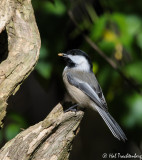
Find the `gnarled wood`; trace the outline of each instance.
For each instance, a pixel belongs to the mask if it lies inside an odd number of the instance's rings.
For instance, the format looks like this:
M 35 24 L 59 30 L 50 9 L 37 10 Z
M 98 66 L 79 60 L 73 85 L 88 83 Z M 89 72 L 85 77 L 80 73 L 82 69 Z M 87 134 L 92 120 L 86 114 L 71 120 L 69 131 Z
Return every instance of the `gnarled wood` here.
M 16 92 L 23 81 L 30 73 L 33 69 L 37 61 L 39 56 L 40 42 L 40 38 L 35 19 L 32 6 L 30 0 L 0 0 L 0 63 L 0 117 L 0 125 L 2 125 L 2 121 L 6 113 L 7 101 L 8 97 L 12 94 L 16 93 Z
M 70 112 L 64 113 L 62 106 L 59 103 L 44 120 L 33 126 L 25 130 L 20 133 L 13 139 L 6 144 L 0 151 L 0 159 L 5 160 L 68 160 L 72 142 L 78 131 L 78 128 L 84 113 L 82 111 L 74 112 Z
M 36 24 L 31 3 L 31 0 L 0 0 L 0 124 L 2 127 L 2 121 L 6 113 L 7 101 L 8 97 L 12 94 L 15 94 L 21 84 L 24 80 L 30 73 L 33 69 L 38 59 L 40 46 L 40 38 L 38 30 Z M 83 111 L 74 112 L 70 112 L 64 113 L 62 106 L 59 103 L 52 111 L 44 120 L 33 126 L 32 126 L 18 134 L 15 138 L 5 144 L 0 151 L 0 160 L 67 160 L 69 156 L 70 151 L 73 139 L 77 133 L 79 125 L 83 116 Z

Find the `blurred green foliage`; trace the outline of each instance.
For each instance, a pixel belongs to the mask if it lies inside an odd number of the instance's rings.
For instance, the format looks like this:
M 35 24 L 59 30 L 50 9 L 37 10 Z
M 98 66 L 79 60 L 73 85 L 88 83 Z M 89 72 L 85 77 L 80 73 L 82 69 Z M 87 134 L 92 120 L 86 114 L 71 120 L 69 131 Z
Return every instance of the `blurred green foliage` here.
M 8 113 L 7 116 L 4 129 L 0 131 L 0 141 L 1 143 L 5 141 L 4 140 L 8 141 L 15 137 L 21 130 L 27 128 L 28 124 L 26 120 L 23 116 L 18 113 L 10 112 L 12 113 Z
M 97 19 L 94 23 L 91 30 L 90 36 L 92 39 L 93 40 L 98 43 L 98 44 L 106 53 L 111 54 L 112 54 L 115 49 L 115 54 L 116 54 L 120 51 L 120 52 L 121 56 L 117 58 L 117 54 L 116 56 L 116 59 L 120 60 L 122 59 L 122 54 L 124 53 L 121 53 L 123 51 L 122 48 L 124 47 L 129 53 L 134 54 L 136 55 L 133 46 L 134 40 L 136 41 L 138 46 L 141 50 L 142 36 L 141 38 L 142 29 L 141 31 L 142 25 L 141 18 L 135 15 L 127 15 L 120 13 L 114 13 L 110 14 L 106 13 L 107 14 L 104 14 Z
M 127 96 L 126 103 L 129 110 L 128 114 L 124 117 L 124 122 L 126 126 L 131 128 L 132 127 L 138 126 L 141 127 L 142 125 L 142 97 L 140 95 L 134 94 L 132 95 L 128 97 Z
M 39 61 L 36 67 L 37 72 L 44 78 L 46 79 L 50 78 L 52 69 L 52 63 L 50 62 L 47 63 L 46 60 L 47 59 L 49 55 L 48 54 L 48 50 L 44 44 L 43 43 L 40 50 L 40 54 Z

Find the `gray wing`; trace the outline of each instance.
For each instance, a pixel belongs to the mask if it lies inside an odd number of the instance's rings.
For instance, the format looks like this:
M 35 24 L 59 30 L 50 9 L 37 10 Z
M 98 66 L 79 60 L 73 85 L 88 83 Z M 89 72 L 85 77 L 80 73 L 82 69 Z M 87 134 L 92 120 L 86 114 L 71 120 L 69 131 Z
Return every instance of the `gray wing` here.
M 88 84 L 84 77 L 83 77 L 85 81 L 83 81 L 80 79 L 79 78 L 79 74 L 75 75 L 75 74 L 72 75 L 71 73 L 67 73 L 67 78 L 70 84 L 73 85 L 81 90 L 97 104 L 97 106 L 95 106 L 95 108 L 101 116 L 114 136 L 120 140 L 124 140 L 123 141 L 127 140 L 127 139 L 124 133 L 121 128 L 111 115 L 109 113 L 106 108 L 106 104 L 103 94 L 99 85 L 97 81 L 97 84 L 96 81 L 95 82 L 99 87 L 94 89 L 90 84 L 92 84 L 93 83 Z M 103 96 L 100 98 L 100 97 L 97 92 L 97 91 L 101 93 L 100 94 Z M 101 100 L 102 97 L 103 100 Z M 88 81 L 90 82 L 89 79 Z M 87 78 L 87 75 L 86 76 Z
M 67 78 L 70 84 L 74 85 L 75 86 L 81 90 L 93 100 L 97 105 L 103 109 L 107 110 L 107 104 L 104 97 L 103 93 L 99 84 L 94 74 L 88 73 L 79 72 L 73 73 L 75 72 L 71 72 L 67 73 Z M 80 80 L 83 78 L 84 81 Z

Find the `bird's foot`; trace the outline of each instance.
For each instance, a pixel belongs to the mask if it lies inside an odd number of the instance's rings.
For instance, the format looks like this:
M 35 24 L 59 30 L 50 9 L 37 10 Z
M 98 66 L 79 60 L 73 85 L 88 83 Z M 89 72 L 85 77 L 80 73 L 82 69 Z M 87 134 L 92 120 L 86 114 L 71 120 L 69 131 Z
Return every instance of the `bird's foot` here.
M 70 107 L 64 111 L 65 113 L 69 111 L 76 112 L 77 112 L 77 108 L 78 104 L 76 104 Z

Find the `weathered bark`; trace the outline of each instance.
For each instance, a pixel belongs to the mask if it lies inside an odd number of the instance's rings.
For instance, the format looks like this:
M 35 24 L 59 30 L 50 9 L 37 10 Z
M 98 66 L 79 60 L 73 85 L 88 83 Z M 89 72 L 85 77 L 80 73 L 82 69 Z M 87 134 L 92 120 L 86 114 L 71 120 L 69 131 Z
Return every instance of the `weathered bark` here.
M 28 76 L 33 69 L 38 59 L 40 46 L 40 38 L 35 19 L 32 7 L 31 2 L 30 0 L 0 0 L 0 126 L 2 126 L 2 121 L 6 113 L 7 101 L 8 97 L 12 94 L 16 93 L 24 79 Z
M 6 144 L 0 151 L 0 160 L 68 160 L 69 154 L 71 149 L 71 145 L 74 137 L 75 137 L 78 132 L 79 125 L 83 116 L 84 113 L 82 111 L 74 112 L 70 112 L 64 113 L 62 106 L 59 103 L 44 120 L 33 126 L 25 130 L 20 133 L 13 139 Z
M 40 46 L 40 38 L 38 30 L 36 24 L 31 3 L 31 0 L 0 0 L 0 126 L 2 126 L 2 121 L 6 113 L 7 100 L 10 95 L 15 94 L 24 80 L 30 73 L 33 69 L 38 59 Z M 61 105 L 59 103 L 52 111 L 44 120 L 33 126 L 32 126 L 18 134 L 17 136 L 10 141 L 6 143 L 0 151 L 0 160 L 62 160 L 66 160 L 68 159 L 72 143 L 73 140 L 78 131 L 79 124 L 83 116 L 83 111 L 76 112 L 78 113 L 70 112 L 64 113 Z

